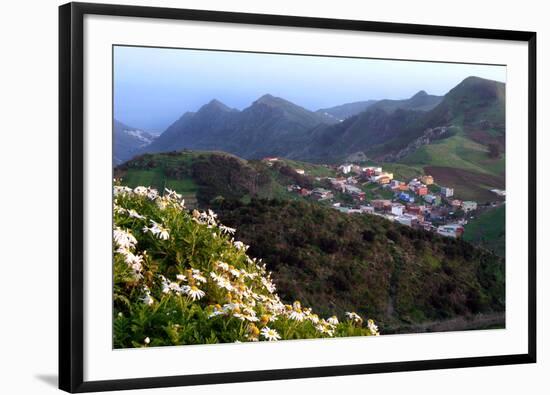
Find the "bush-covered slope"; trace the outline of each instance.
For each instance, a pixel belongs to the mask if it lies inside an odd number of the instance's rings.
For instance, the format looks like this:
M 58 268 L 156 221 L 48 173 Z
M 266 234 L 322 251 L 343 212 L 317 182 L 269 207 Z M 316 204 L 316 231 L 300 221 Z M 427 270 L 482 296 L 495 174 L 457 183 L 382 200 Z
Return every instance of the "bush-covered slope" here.
M 281 160 L 269 166 L 261 161 L 247 161 L 230 154 L 219 152 L 182 151 L 159 154 L 144 154 L 115 168 L 115 178 L 121 178 L 123 183 L 131 187 L 142 185 L 150 185 L 160 190 L 165 187 L 173 189 L 182 194 L 188 200 L 197 199 L 201 205 L 209 204 L 213 199 L 220 198 L 231 200 L 249 201 L 251 197 L 296 199 L 300 198 L 295 194 L 288 193 L 286 186 L 290 184 L 298 184 L 305 187 L 313 187 L 314 180 L 311 176 L 307 176 L 297 173 L 294 169 L 300 167 L 312 174 L 331 175 L 331 170 L 323 166 L 297 162 Z
M 235 230 L 219 224 L 213 212 L 185 211 L 180 196 L 168 189 L 163 197 L 152 189 L 141 187 L 133 189 L 126 187 L 115 187 L 113 244 L 114 248 L 114 309 L 113 340 L 115 348 L 119 348 L 227 342 L 334 337 L 347 336 L 378 335 L 378 329 L 372 320 L 364 320 L 354 312 L 323 319 L 298 301 L 285 304 L 277 295 L 275 285 L 262 262 L 248 256 L 246 245 L 231 238 Z
M 238 228 L 237 236 L 249 245 L 253 255 L 264 258 L 278 283 L 279 295 L 285 300 L 299 299 L 321 312 L 354 310 L 375 317 L 386 332 L 399 331 L 412 324 L 504 310 L 504 260 L 484 250 L 479 249 L 464 241 L 441 237 L 431 233 L 395 224 L 376 216 L 348 215 L 326 208 L 304 202 L 259 201 L 254 199 L 249 205 L 229 204 L 217 209 L 223 222 Z

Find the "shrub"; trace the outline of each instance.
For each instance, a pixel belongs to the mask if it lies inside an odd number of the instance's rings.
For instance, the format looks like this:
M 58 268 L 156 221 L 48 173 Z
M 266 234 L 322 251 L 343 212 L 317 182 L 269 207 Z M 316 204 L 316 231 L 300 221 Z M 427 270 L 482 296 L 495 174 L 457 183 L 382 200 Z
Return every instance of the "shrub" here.
M 378 335 L 378 328 L 371 319 L 365 323 L 356 313 L 350 313 L 341 322 L 335 317 L 323 319 L 297 301 L 286 305 L 278 295 L 274 283 L 262 262 L 247 255 L 247 246 L 231 237 L 236 230 L 219 224 L 215 212 L 186 211 L 180 195 L 167 189 L 162 197 L 155 189 L 140 187 L 133 189 L 115 185 L 114 198 L 113 264 L 114 268 L 114 322 L 113 327 L 114 347 L 119 348 L 228 342 L 265 341 L 343 336 L 363 336 Z

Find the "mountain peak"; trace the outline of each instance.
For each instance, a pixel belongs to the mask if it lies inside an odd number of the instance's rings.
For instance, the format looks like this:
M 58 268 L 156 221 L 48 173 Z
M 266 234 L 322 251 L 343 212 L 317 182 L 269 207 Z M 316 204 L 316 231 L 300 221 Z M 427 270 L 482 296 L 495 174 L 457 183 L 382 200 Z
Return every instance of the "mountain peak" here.
M 270 94 L 265 94 L 259 98 L 254 102 L 256 103 L 260 103 L 268 105 L 275 105 L 284 102 L 284 100 L 280 98 L 274 96 Z
M 216 99 L 212 99 L 210 102 L 205 105 L 202 106 L 199 111 L 210 110 L 216 110 L 227 111 L 225 112 L 231 111 L 231 109 L 223 103 L 220 101 Z
M 411 98 L 415 99 L 413 98 L 420 98 L 428 96 L 428 93 L 424 90 L 420 90 L 420 91 L 416 93 L 416 94 L 411 97 Z
M 270 94 L 265 94 L 252 103 L 252 108 L 259 105 L 263 105 L 271 108 L 284 110 L 285 111 L 295 112 L 296 111 L 305 111 L 310 112 L 301 107 L 283 98 L 274 96 Z

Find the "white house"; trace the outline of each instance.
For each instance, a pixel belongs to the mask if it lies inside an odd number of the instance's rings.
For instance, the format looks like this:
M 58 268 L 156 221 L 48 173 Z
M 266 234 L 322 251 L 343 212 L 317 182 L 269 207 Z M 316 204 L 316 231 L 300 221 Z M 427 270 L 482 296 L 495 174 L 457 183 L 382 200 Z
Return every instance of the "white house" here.
M 344 164 L 340 166 L 339 165 L 339 170 L 344 174 L 346 174 L 350 173 L 352 169 L 352 165 L 350 164 Z
M 360 207 L 361 212 L 367 214 L 373 214 L 375 212 L 374 207 L 370 206 L 366 206 L 362 205 Z
M 404 212 L 405 206 L 399 203 L 393 203 L 391 207 L 391 213 L 397 216 L 402 216 Z
M 463 226 L 459 224 L 449 224 L 445 225 L 442 225 L 437 228 L 437 232 L 438 234 L 443 236 L 455 238 L 459 237 L 463 234 L 464 230 Z
M 477 209 L 477 202 L 473 201 L 463 201 L 462 204 L 462 209 L 466 212 L 472 211 Z
M 403 215 L 396 218 L 396 221 L 401 224 L 404 225 L 408 226 L 412 226 L 418 222 L 418 217 L 414 215 L 408 214 L 403 214 Z
M 443 195 L 445 197 L 450 197 L 454 195 L 454 189 L 452 188 L 445 187 L 441 187 L 441 195 Z

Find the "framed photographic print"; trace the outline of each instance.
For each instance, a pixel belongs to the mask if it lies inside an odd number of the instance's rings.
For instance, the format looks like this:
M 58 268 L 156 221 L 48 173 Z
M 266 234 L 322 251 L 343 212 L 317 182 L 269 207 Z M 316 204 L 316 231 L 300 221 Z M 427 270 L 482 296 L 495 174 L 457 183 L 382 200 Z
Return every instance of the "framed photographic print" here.
M 71 392 L 79 392 L 527 363 L 536 362 L 535 238 L 536 34 L 528 32 L 99 4 L 70 3 L 60 7 L 60 246 L 59 388 Z

